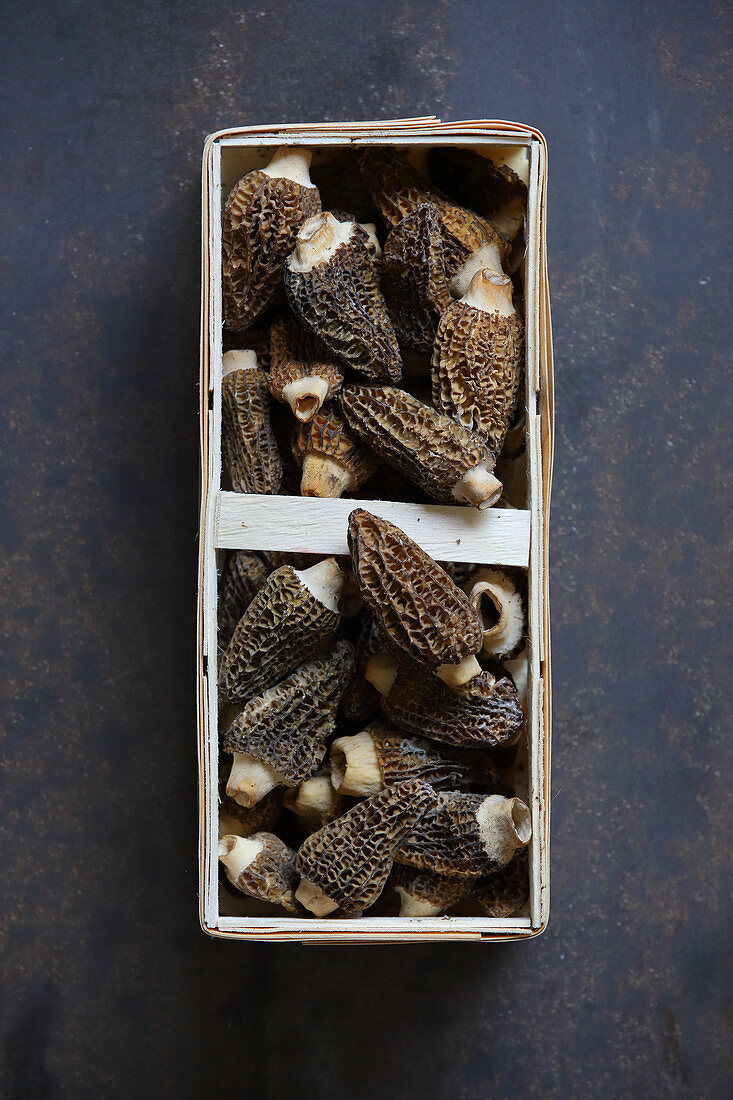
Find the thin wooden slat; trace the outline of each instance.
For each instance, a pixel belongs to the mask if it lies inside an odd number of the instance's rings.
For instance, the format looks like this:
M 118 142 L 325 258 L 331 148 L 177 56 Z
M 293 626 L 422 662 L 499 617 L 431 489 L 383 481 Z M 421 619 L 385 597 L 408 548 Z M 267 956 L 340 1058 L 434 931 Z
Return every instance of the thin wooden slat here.
M 529 558 L 530 512 L 510 509 L 489 509 L 481 512 L 470 507 L 415 504 L 374 500 L 328 499 L 257 495 L 222 492 L 219 497 L 216 543 L 219 548 L 263 549 L 324 554 L 344 554 L 348 552 L 346 537 L 348 517 L 352 510 L 361 507 L 395 523 L 437 560 L 441 560 L 522 566 L 526 568 Z

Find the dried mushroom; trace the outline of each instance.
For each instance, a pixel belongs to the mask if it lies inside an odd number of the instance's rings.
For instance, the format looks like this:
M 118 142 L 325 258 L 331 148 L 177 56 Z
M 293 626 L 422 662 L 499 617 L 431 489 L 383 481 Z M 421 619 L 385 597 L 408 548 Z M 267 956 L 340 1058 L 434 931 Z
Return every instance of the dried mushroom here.
M 325 656 L 306 661 L 279 683 L 250 700 L 229 727 L 223 739 L 223 749 L 234 754 L 233 768 L 226 789 L 229 796 L 244 806 L 254 805 L 276 786 L 295 787 L 318 769 L 327 751 L 327 739 L 334 733 L 338 706 L 345 686 L 353 672 L 354 652 L 349 642 L 341 641 Z
M 495 165 L 490 158 L 482 156 L 470 149 L 450 147 L 434 147 L 428 151 L 428 164 L 431 178 L 439 188 L 460 204 L 473 208 L 480 216 L 489 219 L 512 240 L 521 227 L 527 200 L 527 186 L 510 166 L 504 165 Z
M 436 806 L 422 817 L 417 827 L 401 844 L 395 856 L 396 862 L 440 874 L 479 877 L 500 870 L 510 862 L 517 850 L 527 845 L 531 838 L 531 818 L 529 808 L 521 800 L 497 795 L 484 796 L 457 792 L 439 793 Z
M 272 324 L 270 337 L 271 365 L 268 381 L 270 393 L 277 400 L 289 405 L 297 419 L 304 422 L 310 421 L 326 400 L 331 398 L 340 390 L 343 380 L 343 372 L 340 366 L 332 361 L 327 352 L 311 334 L 298 328 L 294 321 L 281 317 Z
M 261 832 L 249 837 L 226 835 L 219 839 L 218 855 L 228 879 L 241 893 L 259 900 L 281 906 L 294 915 L 298 912 L 294 893 L 297 876 L 295 869 L 295 853 L 285 843 L 272 833 Z
M 305 840 L 298 852 L 296 866 L 302 878 L 296 893 L 297 900 L 317 916 L 324 916 L 338 908 L 348 912 L 360 911 L 372 904 L 382 892 L 390 872 L 394 853 L 414 826 L 435 805 L 436 795 L 430 786 L 417 780 L 407 780 L 368 798 Z
M 277 788 L 271 791 L 252 807 L 243 806 L 228 795 L 225 790 L 220 796 L 219 815 L 219 836 L 230 834 L 246 837 L 261 831 L 272 832 L 278 825 L 282 817 L 283 801 L 281 789 Z M 223 767 L 219 774 L 227 770 Z
M 356 646 L 355 675 L 347 687 L 341 702 L 341 714 L 348 720 L 361 723 L 366 722 L 379 712 L 380 694 L 372 684 L 366 680 L 364 675 L 369 659 L 384 646 L 378 629 L 367 614 L 364 618 L 364 622 Z
M 257 592 L 262 586 L 267 578 L 269 570 L 260 555 L 252 551 L 238 550 L 230 555 L 223 571 L 218 607 L 218 630 L 219 646 L 224 649 L 231 638 L 237 624 Z
M 518 655 L 524 644 L 525 620 L 523 601 L 517 586 L 507 572 L 498 569 L 482 568 L 474 574 L 466 588 L 470 601 L 481 618 L 484 627 L 483 642 L 483 652 L 500 660 L 510 660 Z
M 355 575 L 364 599 L 390 651 L 421 663 L 454 687 L 462 684 L 482 671 L 475 656 L 481 648 L 483 633 L 480 619 L 465 594 L 433 559 L 395 525 L 362 509 L 356 509 L 350 514 L 347 537 Z
M 301 827 L 305 833 L 313 832 L 340 815 L 343 808 L 343 799 L 340 793 L 335 790 L 332 784 L 330 773 L 327 769 L 322 769 L 302 782 L 297 788 L 286 791 L 282 803 L 295 814 Z
M 365 222 L 372 221 L 376 213 L 370 194 L 361 174 L 356 150 L 348 148 L 340 151 L 330 159 L 314 165 L 311 173 L 314 184 L 318 187 L 324 210 L 349 210 L 358 221 Z
M 282 679 L 315 650 L 330 644 L 339 625 L 338 600 L 344 579 L 334 558 L 330 558 L 300 572 L 287 565 L 274 571 L 254 598 L 236 628 L 221 662 L 220 683 L 223 696 L 229 701 L 245 700 Z
M 373 794 L 406 779 L 419 779 L 436 788 L 454 789 L 477 783 L 487 784 L 496 781 L 498 776 L 491 766 L 459 752 L 446 749 L 440 750 L 424 738 L 407 736 L 400 730 L 378 720 L 356 735 L 339 737 L 331 744 L 330 753 L 331 781 L 336 790 L 345 795 L 361 797 Z
M 283 266 L 294 245 L 300 226 L 310 217 L 319 213 L 321 204 L 318 192 L 309 178 L 310 151 L 286 146 L 279 148 L 267 166 L 247 173 L 229 194 L 225 205 L 222 234 L 222 259 L 224 322 L 228 329 L 238 331 L 246 329 L 273 301 L 281 285 Z
M 222 406 L 222 461 L 231 479 L 234 492 L 276 494 L 280 488 L 282 477 L 282 464 L 270 421 L 270 400 L 266 375 L 258 367 L 255 353 L 251 351 L 229 351 L 223 355 Z
M 499 455 L 509 426 L 514 416 L 519 389 L 523 343 L 523 323 L 512 302 L 512 283 L 508 276 L 479 271 L 473 279 L 466 295 L 457 302 L 452 302 L 442 314 L 438 326 L 433 355 L 433 401 L 435 405 L 489 445 L 494 456 Z
M 344 492 L 352 492 L 366 481 L 376 469 L 376 459 L 361 443 L 353 438 L 339 411 L 333 407 L 325 407 L 309 423 L 300 425 L 293 438 L 293 452 L 302 469 L 301 492 L 303 496 L 337 498 Z
M 528 848 L 518 851 L 506 868 L 480 879 L 475 883 L 470 894 L 487 916 L 499 918 L 513 916 L 529 903 L 529 871 Z
M 416 676 L 408 669 L 400 667 L 388 691 L 381 700 L 382 711 L 388 719 L 407 732 L 459 747 L 496 747 L 514 743 L 522 731 L 523 713 L 514 684 L 507 677 L 497 680 L 486 670 L 458 689 L 450 689 L 436 677 Z
M 401 345 L 418 352 L 431 354 L 440 315 L 453 302 L 449 283 L 467 257 L 467 251 L 453 235 L 444 228 L 438 207 L 427 202 L 405 216 L 391 231 L 385 243 L 382 270 L 382 283 L 387 304 Z
M 502 485 L 493 475 L 494 457 L 484 443 L 450 418 L 402 390 L 385 386 L 348 386 L 341 392 L 339 402 L 349 427 L 382 458 L 407 476 L 435 499 L 444 503 L 465 502 L 483 510 L 500 499 Z
M 353 222 L 339 222 L 330 214 L 326 213 L 306 221 L 298 235 L 296 246 L 285 266 L 285 284 L 290 306 L 307 328 L 316 334 L 327 348 L 347 365 L 374 380 L 400 380 L 401 364 L 398 344 L 380 287 L 378 274 L 369 247 Z
M 399 916 L 418 917 L 436 916 L 463 899 L 471 892 L 474 881 L 463 876 L 452 876 L 440 875 L 395 863 L 388 883 L 396 890 L 400 900 L 400 909 Z

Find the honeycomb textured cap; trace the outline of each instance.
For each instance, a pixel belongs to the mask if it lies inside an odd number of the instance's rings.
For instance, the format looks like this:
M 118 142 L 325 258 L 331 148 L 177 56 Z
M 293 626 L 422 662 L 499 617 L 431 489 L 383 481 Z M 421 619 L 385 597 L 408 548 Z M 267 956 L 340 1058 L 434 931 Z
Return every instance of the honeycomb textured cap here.
M 401 902 L 400 916 L 438 915 L 467 896 L 470 892 L 474 884 L 473 880 L 463 876 L 447 876 L 419 870 L 405 865 L 395 864 L 388 883 L 399 893 Z
M 343 380 L 343 369 L 312 334 L 298 326 L 294 319 L 281 316 L 272 324 L 270 332 L 270 350 L 271 368 L 268 377 L 269 392 L 277 401 L 290 404 L 296 417 L 302 421 L 308 421 L 315 415 L 323 403 L 333 397 L 340 390 Z
M 256 594 L 266 580 L 269 571 L 260 555 L 252 551 L 239 550 L 230 554 L 224 569 L 221 582 L 218 609 L 218 643 L 221 648 L 226 647 L 240 619 Z
M 229 758 L 225 757 L 220 770 L 219 795 L 219 807 L 220 817 L 225 818 L 231 825 L 236 821 L 236 826 L 222 830 L 243 836 L 249 836 L 257 832 L 264 831 L 272 832 L 276 829 L 282 817 L 283 809 L 282 788 L 274 788 L 252 807 L 245 807 L 226 794 L 226 786 L 229 770 Z
M 309 271 L 296 271 L 286 264 L 285 283 L 289 304 L 301 321 L 341 362 L 373 380 L 398 380 L 401 376 L 401 361 L 398 343 L 380 286 L 378 271 L 369 248 L 361 234 L 354 232 L 325 261 L 315 264 Z
M 354 652 L 350 642 L 340 641 L 329 654 L 305 662 L 278 684 L 250 700 L 231 724 L 224 737 L 223 746 L 227 752 L 244 753 L 266 763 L 278 773 L 289 786 L 296 786 L 317 770 L 326 753 L 328 739 L 335 731 L 337 709 L 344 689 L 354 670 Z
M 509 864 L 503 869 L 491 875 L 481 878 L 474 884 L 471 893 L 485 914 L 491 917 L 508 917 L 514 915 L 529 903 L 529 858 L 528 849 L 524 848 L 517 852 Z
M 369 615 L 365 613 L 363 617 L 363 623 L 356 647 L 356 664 L 355 675 L 347 687 L 341 702 L 341 713 L 347 720 L 358 723 L 366 723 L 379 712 L 379 693 L 365 678 L 364 673 L 369 659 L 384 646 L 378 629 Z
M 347 912 L 359 911 L 371 905 L 383 891 L 392 865 L 394 852 L 407 834 L 435 803 L 436 795 L 430 786 L 417 780 L 408 780 L 365 799 L 339 818 L 325 826 L 306 840 L 298 851 L 296 866 L 301 876 L 316 887 L 340 908 Z
M 521 733 L 524 717 L 515 686 L 508 677 L 496 680 L 486 670 L 458 689 L 451 689 L 436 677 L 416 676 L 412 670 L 401 666 L 389 693 L 381 698 L 381 706 L 385 716 L 405 731 L 455 746 L 472 747 L 497 747 L 514 743 Z
M 281 285 L 284 262 L 294 246 L 298 231 L 306 219 L 319 213 L 322 206 L 317 189 L 289 179 L 268 176 L 264 171 L 256 170 L 245 175 L 230 193 L 225 204 L 222 234 L 222 260 L 224 317 L 226 328 L 235 331 L 245 330 L 273 302 Z
M 270 398 L 266 375 L 257 366 L 246 369 L 235 369 L 225 375 L 222 382 L 222 461 L 229 475 L 235 492 L 275 494 L 279 491 L 282 480 L 282 463 L 270 420 Z
M 309 423 L 300 425 L 293 438 L 293 453 L 303 468 L 302 493 L 307 496 L 328 497 L 340 496 L 342 491 L 353 491 L 366 481 L 375 470 L 377 463 L 373 454 L 351 434 L 339 409 L 330 405 L 324 407 Z
M 293 568 L 287 565 L 275 570 L 255 596 L 237 626 L 221 661 L 220 670 L 220 686 L 224 698 L 232 702 L 243 701 L 278 682 L 313 652 L 329 644 L 335 635 L 340 619 L 339 613 L 317 599 Z
M 455 488 L 476 468 L 493 467 L 493 458 L 484 442 L 476 438 L 465 428 L 410 394 L 394 387 L 353 385 L 343 388 L 339 398 L 340 407 L 350 428 L 382 458 L 419 486 L 433 498 L 444 503 L 456 503 Z
M 485 785 L 496 783 L 499 778 L 498 769 L 488 760 L 480 758 L 475 754 L 436 745 L 423 737 L 406 735 L 402 730 L 388 723 L 377 721 L 367 727 L 374 744 L 385 785 L 392 785 L 405 779 L 416 778 L 428 783 L 435 789 L 457 789 L 478 784 Z
M 251 837 L 223 836 L 219 842 L 219 859 L 223 863 L 228 880 L 245 895 L 280 906 L 294 914 L 298 912 L 294 891 L 297 883 L 297 874 L 295 870 L 295 852 L 274 834 L 267 832 L 258 832 Z
M 398 655 L 404 655 L 432 669 L 445 664 L 456 665 L 469 656 L 479 652 L 483 638 L 482 623 L 468 598 L 434 560 L 395 525 L 362 509 L 356 509 L 350 514 L 347 537 L 355 576 L 363 597 L 388 647 Z
M 428 152 L 428 165 L 431 178 L 437 186 L 459 204 L 473 208 L 481 216 L 488 219 L 499 210 L 516 199 L 527 201 L 527 186 L 510 166 L 496 166 L 491 159 L 466 148 L 446 147 L 433 147 Z

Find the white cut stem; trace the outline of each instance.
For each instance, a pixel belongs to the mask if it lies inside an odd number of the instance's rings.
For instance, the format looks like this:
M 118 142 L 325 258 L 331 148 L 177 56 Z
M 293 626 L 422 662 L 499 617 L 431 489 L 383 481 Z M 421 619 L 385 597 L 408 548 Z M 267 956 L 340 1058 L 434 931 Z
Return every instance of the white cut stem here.
M 461 302 L 479 311 L 507 317 L 513 316 L 516 312 L 512 301 L 513 285 L 511 280 L 508 276 L 496 273 L 488 269 L 481 269 L 472 279 L 467 292 L 462 298 Z
M 368 731 L 363 731 L 355 735 L 337 738 L 330 748 L 331 780 L 334 789 L 345 795 L 362 797 L 378 793 L 384 789 L 384 784 L 377 751 L 373 737 Z
M 522 637 L 524 616 L 521 597 L 516 587 L 509 577 L 497 570 L 480 570 L 473 579 L 468 596 L 484 625 L 483 652 L 489 655 L 511 652 L 519 643 Z M 488 621 L 484 611 L 486 598 L 493 604 L 498 621 L 494 621 L 494 616 Z
M 310 179 L 309 170 L 312 157 L 312 152 L 308 149 L 290 146 L 281 146 L 277 150 L 267 166 L 261 170 L 270 178 L 287 179 L 312 189 L 314 186 Z
M 369 223 L 358 223 L 365 232 L 374 248 L 373 258 L 377 259 L 382 257 L 382 249 L 377 236 L 377 228 L 375 223 L 371 222 Z
M 298 379 L 285 385 L 283 389 L 283 398 L 290 406 L 295 416 L 302 422 L 309 422 L 320 409 L 328 394 L 329 386 L 328 380 L 319 375 L 309 375 Z
M 388 695 L 397 677 L 399 665 L 396 659 L 387 653 L 378 653 L 370 657 L 365 668 L 364 677 L 370 683 L 383 695 Z
M 316 829 L 322 825 L 326 816 L 335 812 L 337 808 L 338 797 L 332 785 L 329 774 L 322 774 L 313 776 L 303 781 L 294 793 L 285 799 L 286 806 L 302 821 L 304 827 Z
M 339 498 L 344 491 L 350 491 L 355 485 L 355 480 L 352 472 L 344 465 L 331 457 L 315 452 L 309 452 L 304 456 L 302 468 L 301 485 L 301 495 L 306 496 L 324 498 Z
M 294 570 L 300 581 L 318 601 L 333 611 L 338 611 L 338 601 L 344 585 L 345 578 L 334 557 L 330 557 L 302 571 Z
M 451 286 L 452 292 L 459 298 L 463 297 L 468 290 L 471 282 L 477 272 L 488 269 L 499 275 L 504 275 L 500 249 L 496 243 L 483 245 L 471 254 L 457 272 L 452 281 Z
M 254 806 L 272 790 L 283 782 L 283 777 L 268 764 L 246 753 L 234 752 L 231 772 L 226 787 L 226 794 L 239 804 L 247 808 Z
M 518 848 L 525 847 L 531 839 L 531 816 L 528 806 L 517 797 L 509 798 L 499 795 L 489 795 L 481 804 L 476 812 L 476 817 L 483 846 L 489 859 L 503 866 L 509 862 Z
M 310 272 L 315 266 L 327 262 L 339 248 L 350 240 L 354 232 L 355 222 L 339 222 L 328 212 L 308 218 L 301 228 L 296 239 L 296 246 L 287 261 L 288 268 L 294 272 L 304 274 Z
M 524 200 L 517 196 L 491 215 L 490 222 L 511 241 L 515 239 L 524 224 Z
M 456 688 L 461 686 L 477 675 L 482 671 L 477 659 L 474 655 L 465 658 L 459 663 L 455 665 L 450 665 L 446 664 L 439 666 L 436 671 L 438 676 L 451 688 Z
M 434 902 L 424 899 L 417 898 L 411 895 L 402 887 L 397 886 L 396 891 L 400 899 L 400 906 L 399 917 L 430 917 L 439 915 L 443 910 L 444 906 Z
M 236 370 L 257 368 L 258 364 L 256 353 L 252 350 L 231 350 L 223 354 L 222 367 L 222 371 L 223 377 Z
M 241 874 L 250 867 L 264 849 L 264 842 L 256 836 L 247 838 L 235 835 L 226 835 L 220 838 L 218 848 L 218 856 L 225 868 L 227 876 L 231 882 L 235 883 Z
M 504 663 L 506 668 L 512 676 L 519 697 L 526 714 L 528 694 L 527 696 L 529 663 L 529 648 L 525 647 L 517 657 L 507 661 Z
M 465 473 L 461 479 L 453 488 L 452 494 L 457 500 L 466 502 L 480 510 L 484 510 L 497 502 L 502 494 L 502 484 L 488 468 L 489 460 L 487 459 Z
M 318 917 L 325 916 L 337 909 L 338 905 L 329 898 L 316 886 L 307 880 L 302 878 L 295 895 L 296 899 L 308 910 Z

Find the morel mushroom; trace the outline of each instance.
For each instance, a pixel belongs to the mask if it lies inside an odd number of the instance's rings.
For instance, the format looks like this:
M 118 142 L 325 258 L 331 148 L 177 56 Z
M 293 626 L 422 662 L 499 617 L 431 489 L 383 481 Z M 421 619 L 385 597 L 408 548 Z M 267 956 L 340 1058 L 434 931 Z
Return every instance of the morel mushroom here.
M 475 656 L 481 648 L 483 634 L 481 620 L 465 594 L 433 559 L 395 525 L 362 509 L 354 509 L 349 518 L 347 539 L 353 563 L 354 573 L 365 601 L 389 648 L 398 656 L 403 655 L 435 672 L 451 686 L 459 686 L 482 671 Z
M 377 628 L 369 616 L 365 614 L 363 625 L 356 646 L 355 674 L 346 689 L 341 704 L 341 713 L 347 720 L 362 723 L 368 722 L 379 710 L 380 694 L 372 684 L 366 680 L 364 675 L 369 659 L 382 649 L 384 643 Z
M 417 780 L 407 780 L 368 798 L 305 840 L 298 852 L 296 866 L 302 878 L 296 893 L 297 900 L 317 916 L 324 916 L 338 908 L 348 912 L 357 912 L 371 905 L 382 893 L 392 865 L 394 853 L 414 826 L 435 805 L 436 795 L 430 786 Z
M 471 895 L 479 905 L 485 914 L 491 917 L 508 917 L 514 915 L 526 906 L 529 900 L 529 872 L 528 849 L 524 848 L 518 852 L 504 869 L 478 880 L 471 889 Z
M 481 765 L 475 758 L 445 749 L 441 751 L 434 745 L 420 737 L 411 738 L 395 727 L 379 721 L 373 723 L 356 735 L 338 737 L 330 747 L 331 783 L 341 794 L 362 797 L 377 793 L 386 787 L 407 779 L 419 779 L 436 788 L 454 789 L 479 782 L 485 784 L 497 781 L 498 775 L 489 763 Z
M 399 916 L 416 917 L 424 917 L 437 916 L 469 894 L 473 886 L 473 880 L 463 876 L 450 876 L 434 874 L 428 871 L 419 871 L 405 865 L 394 864 L 389 883 L 400 897 L 400 907 Z
M 488 796 L 451 792 L 439 794 L 437 805 L 423 816 L 415 830 L 402 842 L 395 856 L 396 862 L 440 874 L 477 877 L 499 871 L 509 863 L 517 850 L 527 845 L 531 837 L 531 818 L 529 808 L 521 800 L 497 795 Z
M 324 210 L 349 210 L 359 222 L 371 222 L 376 213 L 369 191 L 360 172 L 357 151 L 351 148 L 345 148 L 330 159 L 314 165 L 311 174 L 314 183 L 318 188 Z
M 223 697 L 230 702 L 245 700 L 279 681 L 315 650 L 330 644 L 339 625 L 338 600 L 343 583 L 343 576 L 334 558 L 329 558 L 300 572 L 287 565 L 276 569 L 269 577 L 249 606 L 237 626 L 221 662 L 220 683 Z
M 222 576 L 218 610 L 218 637 L 220 649 L 225 649 L 239 621 L 252 600 L 267 578 L 269 570 L 260 555 L 250 551 L 240 550 L 232 553 L 225 566 Z
M 459 747 L 497 747 L 514 743 L 522 731 L 523 713 L 514 684 L 507 677 L 497 680 L 486 670 L 458 689 L 450 689 L 437 678 L 416 675 L 409 669 L 399 667 L 381 701 L 382 712 L 388 719 L 407 732 Z
M 301 224 L 321 210 L 319 194 L 309 178 L 310 151 L 291 147 L 280 147 L 267 166 L 247 173 L 229 194 L 225 205 L 222 234 L 223 300 L 225 327 L 237 331 L 245 330 L 271 303 L 281 285 L 283 265 L 292 249 Z
M 282 906 L 289 912 L 294 914 L 298 912 L 294 893 L 297 876 L 295 869 L 295 852 L 276 836 L 268 832 L 261 832 L 247 838 L 230 834 L 219 839 L 218 855 L 228 879 L 241 893 L 259 900 Z
M 322 769 L 302 782 L 297 788 L 288 790 L 283 797 L 283 804 L 294 813 L 304 833 L 312 833 L 337 817 L 342 812 L 343 804 L 342 795 L 334 789 L 328 769 Z
M 272 832 L 278 825 L 282 817 L 283 801 L 281 790 L 277 788 L 271 791 L 255 805 L 250 807 L 243 806 L 232 798 L 224 791 L 221 795 L 219 809 L 219 836 L 230 834 L 246 837 L 261 831 Z
M 385 386 L 349 386 L 339 395 L 340 406 L 351 430 L 387 461 L 437 500 L 444 503 L 466 502 L 482 510 L 499 500 L 502 487 L 492 472 L 495 460 L 487 446 L 459 424 L 402 390 Z
M 449 283 L 469 253 L 445 228 L 436 205 L 426 203 L 409 214 L 393 228 L 386 240 L 382 268 L 382 283 L 387 304 L 401 345 L 419 352 L 431 354 L 440 315 L 453 301 Z
M 305 497 L 338 498 L 344 492 L 352 492 L 366 481 L 376 469 L 376 459 L 361 443 L 353 438 L 339 411 L 331 406 L 321 410 L 309 423 L 300 425 L 293 438 L 293 453 L 302 468 L 301 493 Z
M 469 149 L 449 147 L 434 147 L 428 151 L 428 163 L 431 178 L 439 188 L 460 204 L 472 207 L 481 216 L 489 220 L 511 240 L 517 235 L 522 224 L 527 198 L 527 186 L 510 166 L 504 165 L 496 166 L 492 160 Z
M 524 643 L 524 610 L 522 598 L 512 578 L 504 570 L 483 568 L 473 575 L 466 587 L 470 601 L 481 618 L 484 627 L 483 642 L 483 652 L 500 660 L 510 660 L 517 656 Z
M 229 351 L 223 355 L 222 408 L 222 457 L 224 466 L 228 472 L 235 492 L 277 494 L 282 478 L 282 464 L 270 421 L 270 400 L 266 375 L 258 367 L 255 353 L 251 351 Z
M 279 683 L 250 700 L 228 729 L 223 740 L 223 748 L 235 756 L 226 790 L 229 796 L 244 806 L 252 806 L 277 786 L 295 787 L 318 769 L 326 753 L 328 739 L 334 732 L 338 706 L 345 686 L 353 672 L 354 652 L 349 642 L 342 641 L 326 656 L 307 661 Z
M 311 334 L 297 328 L 295 322 L 285 318 L 280 318 L 271 326 L 271 368 L 268 378 L 269 391 L 276 400 L 288 404 L 299 421 L 308 422 L 314 417 L 325 401 L 333 397 L 341 387 L 343 380 L 343 372 L 340 366 L 332 361 L 325 350 Z
M 326 213 L 307 221 L 299 232 L 295 248 L 285 265 L 285 284 L 289 302 L 294 312 L 331 352 L 349 366 L 374 380 L 400 380 L 401 364 L 398 344 L 380 287 L 378 274 L 369 248 L 353 222 L 339 222 L 330 214 Z
M 523 323 L 512 302 L 512 283 L 508 276 L 497 275 L 485 270 L 477 273 L 463 299 L 450 304 L 440 317 L 433 354 L 433 402 L 438 408 L 488 443 L 494 456 L 498 456 L 516 408 L 521 374 L 521 359 L 523 343 Z

